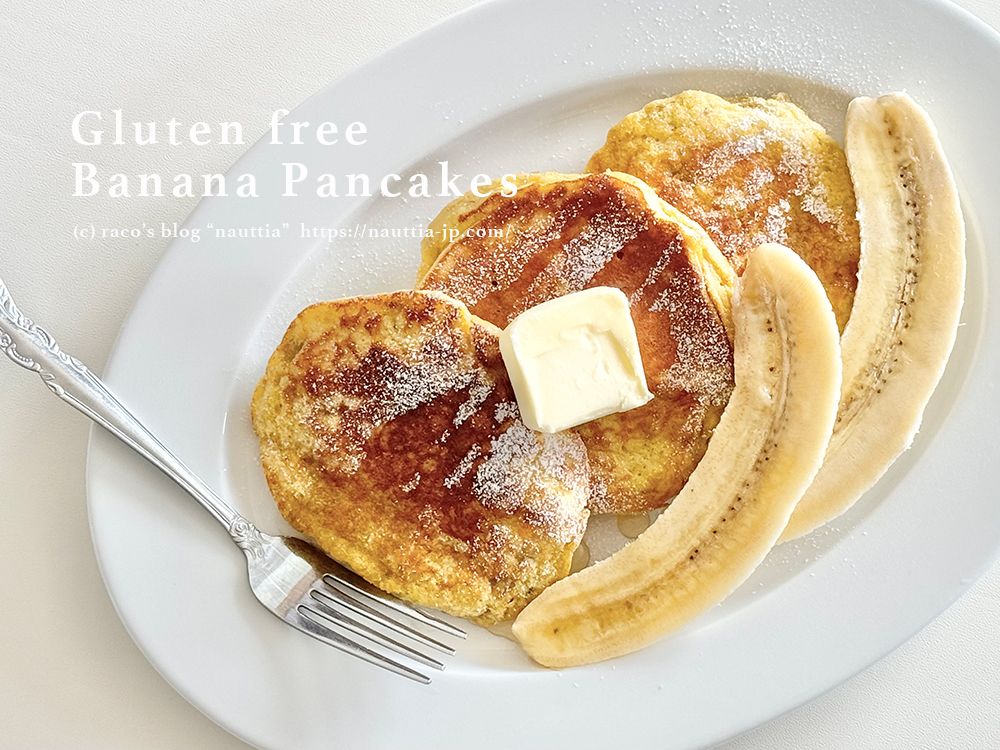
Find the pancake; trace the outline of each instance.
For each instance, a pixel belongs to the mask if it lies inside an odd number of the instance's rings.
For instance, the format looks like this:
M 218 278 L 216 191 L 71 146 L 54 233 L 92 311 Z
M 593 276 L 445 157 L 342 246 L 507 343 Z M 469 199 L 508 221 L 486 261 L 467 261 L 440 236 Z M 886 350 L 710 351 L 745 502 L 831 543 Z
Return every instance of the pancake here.
M 730 339 L 728 333 L 733 270 L 703 229 L 662 201 L 642 182 L 625 174 L 571 175 L 548 173 L 518 176 L 516 195 L 505 196 L 499 184 L 492 185 L 486 198 L 469 194 L 451 202 L 431 224 L 424 243 L 417 288 L 440 291 L 465 302 L 473 313 L 501 327 L 532 306 L 559 296 L 598 285 L 620 288 L 628 298 L 649 390 L 656 396 L 642 407 L 589 422 L 575 429 L 587 446 L 592 486 L 588 507 L 595 513 L 634 513 L 662 507 L 679 491 L 702 455 L 731 393 L 733 376 Z M 451 245 L 446 242 L 448 228 L 462 234 Z
M 615 170 L 635 175 L 650 185 L 660 197 L 702 225 L 740 274 L 749 252 L 764 242 L 777 242 L 792 248 L 817 273 L 833 305 L 841 332 L 849 316 L 855 291 L 860 244 L 853 187 L 843 151 L 832 138 L 800 109 L 782 96 L 767 99 L 746 97 L 728 100 L 701 91 L 688 91 L 652 102 L 611 128 L 605 145 L 591 157 L 587 171 Z
M 486 624 L 511 619 L 547 585 L 566 575 L 587 523 L 588 465 L 581 439 L 569 433 L 546 435 L 529 430 L 521 420 L 499 349 L 497 328 L 472 316 L 464 306 L 439 294 L 420 292 L 401 292 L 316 304 L 296 317 L 272 357 L 252 399 L 252 422 L 260 439 L 263 470 L 281 513 L 295 529 L 312 537 L 325 552 L 380 588 L 396 596 Z

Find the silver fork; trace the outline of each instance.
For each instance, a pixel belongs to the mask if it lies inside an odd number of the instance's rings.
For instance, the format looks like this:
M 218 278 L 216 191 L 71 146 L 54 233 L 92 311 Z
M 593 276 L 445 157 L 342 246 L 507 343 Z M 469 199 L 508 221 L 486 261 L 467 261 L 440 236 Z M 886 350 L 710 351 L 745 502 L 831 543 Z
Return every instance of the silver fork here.
M 382 651 L 391 651 L 435 669 L 443 669 L 445 664 L 393 636 L 402 636 L 420 646 L 453 656 L 455 649 L 400 621 L 397 614 L 455 637 L 465 638 L 463 630 L 390 597 L 329 558 L 317 548 L 297 538 L 266 535 L 216 495 L 133 416 L 95 375 L 76 359 L 62 352 L 51 335 L 28 319 L 16 307 L 4 283 L 0 279 L 0 347 L 14 363 L 39 374 L 50 391 L 107 429 L 183 487 L 224 527 L 247 558 L 250 586 L 256 598 L 276 616 L 308 635 L 359 658 L 425 685 L 431 679 Z

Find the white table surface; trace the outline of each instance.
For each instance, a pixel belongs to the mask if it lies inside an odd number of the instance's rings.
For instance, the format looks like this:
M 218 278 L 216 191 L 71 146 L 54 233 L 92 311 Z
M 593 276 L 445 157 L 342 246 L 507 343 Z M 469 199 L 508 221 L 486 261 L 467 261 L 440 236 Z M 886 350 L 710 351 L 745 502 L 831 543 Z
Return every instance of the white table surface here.
M 72 197 L 71 161 L 105 161 L 109 169 L 130 174 L 224 171 L 243 151 L 239 146 L 107 146 L 84 157 L 69 135 L 69 123 L 78 111 L 124 109 L 126 121 L 241 121 L 248 129 L 247 144 L 263 132 L 270 111 L 295 106 L 328 82 L 394 43 L 471 4 L 471 0 L 396 0 L 179 3 L 43 2 L 6 4 L 0 20 L 0 272 L 24 311 L 55 334 L 63 347 L 100 373 L 122 321 L 168 243 L 166 239 L 74 241 L 72 228 L 79 224 L 132 226 L 184 220 L 198 199 Z M 188 704 L 145 661 L 117 618 L 98 572 L 87 524 L 84 483 L 88 421 L 51 396 L 37 378 L 0 360 L 0 748 L 247 748 Z M 727 750 L 803 750 L 907 748 L 998 748 L 1000 739 L 1000 567 L 996 566 L 948 611 L 890 656 L 825 696 L 723 746 Z M 1000 29 L 998 0 L 962 0 L 958 3 Z

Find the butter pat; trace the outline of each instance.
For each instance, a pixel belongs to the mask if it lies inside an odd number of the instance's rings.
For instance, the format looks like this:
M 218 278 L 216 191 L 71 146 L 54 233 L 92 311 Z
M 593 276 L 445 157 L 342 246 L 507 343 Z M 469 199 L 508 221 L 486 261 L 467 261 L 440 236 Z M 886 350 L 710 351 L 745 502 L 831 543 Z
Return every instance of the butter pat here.
M 524 423 L 530 428 L 544 432 L 557 432 L 603 416 L 642 406 L 654 397 L 647 388 L 635 330 L 626 297 L 618 288 L 596 287 L 551 300 L 531 308 L 514 319 L 500 335 L 500 347 Z

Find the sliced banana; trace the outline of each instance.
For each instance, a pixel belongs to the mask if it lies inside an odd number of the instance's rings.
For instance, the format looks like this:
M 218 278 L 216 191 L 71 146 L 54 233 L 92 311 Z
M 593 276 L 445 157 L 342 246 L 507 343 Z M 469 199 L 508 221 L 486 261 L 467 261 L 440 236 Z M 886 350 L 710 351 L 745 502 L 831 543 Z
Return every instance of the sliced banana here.
M 841 367 L 837 326 L 831 306 L 817 277 L 795 253 L 779 245 L 764 245 L 753 252 L 734 296 L 735 348 L 735 390 L 701 462 L 672 504 L 639 538 L 608 559 L 553 584 L 523 610 L 514 623 L 513 632 L 529 655 L 544 666 L 565 667 L 595 662 L 634 651 L 680 627 L 723 599 L 751 573 L 776 541 L 794 507 L 821 464 L 837 410 Z
M 933 124 L 925 112 L 906 94 L 896 93 L 876 98 L 857 98 L 849 106 L 846 127 L 846 154 L 857 199 L 862 245 L 858 284 L 851 315 L 842 338 L 843 381 L 840 405 L 832 438 L 822 468 L 796 508 L 781 541 L 801 536 L 842 513 L 881 477 L 892 461 L 910 445 L 921 421 L 924 408 L 942 374 L 953 345 L 963 300 L 965 271 L 965 231 L 956 187 Z

